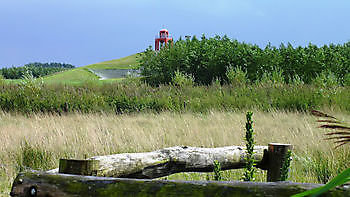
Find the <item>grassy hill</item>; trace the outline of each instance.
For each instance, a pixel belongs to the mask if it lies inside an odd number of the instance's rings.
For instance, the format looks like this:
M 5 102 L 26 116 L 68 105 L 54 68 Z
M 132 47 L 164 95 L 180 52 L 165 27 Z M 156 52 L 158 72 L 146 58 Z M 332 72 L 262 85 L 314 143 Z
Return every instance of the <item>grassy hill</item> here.
M 140 54 L 136 54 L 129 56 L 118 59 L 106 61 L 98 63 L 92 64 L 86 66 L 80 67 L 70 70 L 59 73 L 54 74 L 49 76 L 43 77 L 43 81 L 47 83 L 57 83 L 74 84 L 78 84 L 86 82 L 95 81 L 99 81 L 99 79 L 96 75 L 89 71 L 89 69 L 127 69 L 134 68 L 138 65 L 137 58 Z
M 139 55 L 140 54 L 135 54 L 133 55 L 132 55 L 118 59 L 107 61 L 102 62 L 89 65 L 88 65 L 83 68 L 98 69 L 129 69 L 134 67 L 137 66 L 138 62 L 137 63 L 137 58 Z

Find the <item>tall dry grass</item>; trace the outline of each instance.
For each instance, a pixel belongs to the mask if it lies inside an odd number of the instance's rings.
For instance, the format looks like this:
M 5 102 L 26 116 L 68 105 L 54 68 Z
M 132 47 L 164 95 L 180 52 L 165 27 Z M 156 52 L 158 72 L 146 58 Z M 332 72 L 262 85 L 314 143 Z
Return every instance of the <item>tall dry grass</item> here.
M 0 155 L 0 189 L 2 194 L 9 192 L 11 184 L 17 172 L 27 167 L 43 169 L 57 168 L 59 158 L 67 157 L 78 158 L 125 152 L 141 152 L 179 145 L 213 147 L 232 145 L 244 145 L 243 134 L 244 136 L 245 112 L 211 112 L 206 114 L 182 114 L 174 113 L 117 115 L 109 114 L 73 114 L 62 116 L 37 114 L 30 117 L 5 113 L 0 113 L 0 134 L 1 138 Z M 254 112 L 253 118 L 257 144 L 266 145 L 271 142 L 289 143 L 293 144 L 295 148 L 290 180 L 300 182 L 325 182 L 342 170 L 350 166 L 347 162 L 350 155 L 349 147 L 344 147 L 334 150 L 334 145 L 328 141 L 323 141 L 325 131 L 316 128 L 315 118 L 310 115 L 304 113 L 275 111 L 273 112 Z M 207 179 L 209 175 L 197 173 L 182 173 L 168 177 L 172 179 Z M 240 170 L 224 172 L 224 180 L 239 179 L 242 175 Z M 350 120 L 349 114 L 330 112 L 340 119 Z M 261 181 L 265 180 L 265 173 L 260 170 L 257 179 Z

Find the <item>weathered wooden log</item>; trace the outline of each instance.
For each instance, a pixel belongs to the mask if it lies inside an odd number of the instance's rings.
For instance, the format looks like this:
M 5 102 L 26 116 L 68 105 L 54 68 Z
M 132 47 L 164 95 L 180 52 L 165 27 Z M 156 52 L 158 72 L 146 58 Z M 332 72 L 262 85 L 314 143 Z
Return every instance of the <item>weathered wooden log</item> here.
M 35 171 L 27 171 L 29 172 L 20 173 L 15 180 L 10 195 L 14 197 L 31 197 L 35 196 L 40 197 L 64 197 L 68 196 L 105 197 L 119 196 L 128 197 L 144 197 L 151 196 L 166 197 L 219 196 L 226 197 L 257 196 L 274 197 L 279 196 L 283 197 L 288 196 L 308 190 L 323 185 L 319 184 L 312 184 L 284 182 L 245 182 L 233 181 L 227 182 L 205 181 L 181 181 L 159 180 L 130 179 L 122 178 L 112 178 L 74 175 L 46 173 Z M 350 189 L 347 187 L 339 187 L 328 192 L 322 196 L 350 196 Z
M 152 152 L 140 153 L 127 153 L 103 156 L 94 156 L 84 161 L 68 160 L 61 160 L 61 164 L 62 168 L 58 171 L 61 173 L 88 175 L 92 175 L 108 177 L 135 178 L 145 178 L 149 179 L 161 177 L 180 172 L 212 172 L 214 168 L 214 160 L 218 160 L 221 165 L 222 170 L 232 169 L 236 169 L 244 167 L 246 163 L 245 159 L 246 155 L 245 147 L 239 146 L 231 146 L 216 148 L 198 148 L 194 147 L 179 146 L 175 147 L 166 148 Z M 267 159 L 263 159 L 264 155 L 264 150 L 267 151 L 267 146 L 255 146 L 255 152 L 254 157 L 257 163 L 257 167 L 264 169 L 267 169 L 266 165 Z M 76 163 L 82 163 L 82 168 L 90 170 L 79 170 Z M 92 160 L 97 161 L 89 166 L 88 162 Z M 55 169 L 47 172 L 57 173 L 58 169 Z

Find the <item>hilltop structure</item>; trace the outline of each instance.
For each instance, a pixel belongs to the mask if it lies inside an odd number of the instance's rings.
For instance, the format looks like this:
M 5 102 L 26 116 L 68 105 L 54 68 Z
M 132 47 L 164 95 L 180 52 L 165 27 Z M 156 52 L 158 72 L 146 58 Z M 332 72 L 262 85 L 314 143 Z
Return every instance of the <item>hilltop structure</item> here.
M 159 37 L 156 37 L 155 40 L 155 50 L 158 51 L 159 51 L 162 46 L 163 48 L 163 46 L 168 44 L 169 41 L 173 41 L 173 38 L 169 36 L 169 33 L 167 29 L 161 29 L 159 33 Z

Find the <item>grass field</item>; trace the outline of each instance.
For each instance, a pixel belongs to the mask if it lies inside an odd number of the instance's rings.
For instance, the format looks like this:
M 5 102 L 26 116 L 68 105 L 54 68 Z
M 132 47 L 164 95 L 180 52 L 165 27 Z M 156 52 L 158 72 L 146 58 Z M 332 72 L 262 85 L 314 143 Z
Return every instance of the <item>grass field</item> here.
M 96 75 L 92 73 L 85 68 L 76 68 L 74 69 L 55 74 L 50 76 L 44 77 L 43 78 L 44 83 L 53 84 L 51 83 L 56 83 L 69 84 L 73 85 L 75 84 L 79 84 L 90 81 L 98 81 L 99 79 Z
M 48 76 L 42 78 L 44 82 L 49 84 L 56 83 L 60 83 L 64 84 L 75 85 L 84 83 L 89 82 L 97 82 L 99 78 L 94 74 L 87 69 L 128 69 L 133 68 L 138 65 L 137 58 L 140 54 L 133 54 L 135 55 L 128 56 L 123 58 L 107 61 L 102 62 L 81 67 L 80 67 L 70 70 L 58 73 Z M 16 82 L 19 80 L 15 81 Z
M 181 114 L 167 112 L 156 114 L 146 113 L 124 115 L 104 114 L 84 114 L 74 113 L 62 116 L 38 114 L 28 116 L 4 113 L 0 113 L 0 134 L 2 138 L 2 146 L 0 146 L 0 183 L 1 195 L 9 192 L 11 184 L 17 172 L 29 168 L 46 170 L 58 167 L 58 158 L 72 158 L 81 159 L 85 156 L 103 155 L 126 152 L 139 152 L 150 151 L 162 148 L 180 145 L 193 146 L 216 147 L 231 145 L 244 145 L 243 134 L 244 136 L 245 112 L 222 112 L 214 111 L 206 114 L 186 113 Z M 348 159 L 350 155 L 350 147 L 344 147 L 334 150 L 334 146 L 331 142 L 322 140 L 324 131 L 316 128 L 315 118 L 305 113 L 276 111 L 264 112 L 255 111 L 253 116 L 257 145 L 266 145 L 271 142 L 290 143 L 295 146 L 290 180 L 300 182 L 326 182 L 332 177 L 349 166 Z M 203 180 L 207 178 L 207 173 L 180 173 L 168 177 L 168 179 Z M 224 180 L 239 180 L 242 176 L 242 170 L 224 171 Z M 341 120 L 350 120 L 350 114 L 329 111 Z M 257 181 L 264 181 L 266 173 L 258 170 Z

